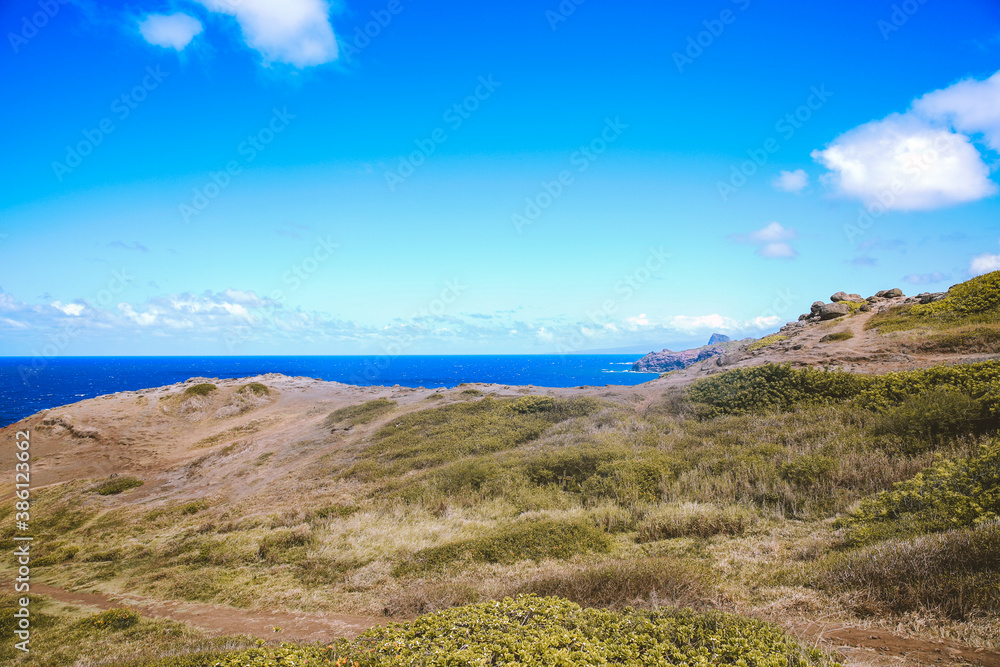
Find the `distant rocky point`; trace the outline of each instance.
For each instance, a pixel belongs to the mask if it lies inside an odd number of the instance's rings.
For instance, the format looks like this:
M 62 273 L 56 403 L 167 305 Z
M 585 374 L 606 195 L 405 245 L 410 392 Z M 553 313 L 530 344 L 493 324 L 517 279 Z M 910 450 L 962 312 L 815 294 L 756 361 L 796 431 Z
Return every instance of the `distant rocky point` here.
M 703 347 L 677 352 L 666 349 L 659 352 L 651 352 L 633 364 L 632 370 L 639 372 L 656 372 L 660 373 L 683 369 L 702 361 L 723 355 L 735 346 L 740 346 L 740 343 L 734 344 L 729 337 L 715 332 L 709 340 L 707 345 Z

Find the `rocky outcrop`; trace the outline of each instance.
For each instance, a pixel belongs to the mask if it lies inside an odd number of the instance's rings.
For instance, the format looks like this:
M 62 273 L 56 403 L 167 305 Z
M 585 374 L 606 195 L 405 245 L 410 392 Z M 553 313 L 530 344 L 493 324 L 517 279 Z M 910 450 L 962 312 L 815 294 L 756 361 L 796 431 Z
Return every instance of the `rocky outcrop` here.
M 799 316 L 799 323 L 809 323 L 832 320 L 846 316 L 857 310 L 868 312 L 872 310 L 881 310 L 890 306 L 912 301 L 916 303 L 916 299 L 905 299 L 902 289 L 894 288 L 893 289 L 880 291 L 875 295 L 866 299 L 857 294 L 849 294 L 845 292 L 838 292 L 831 296 L 831 303 L 819 301 L 812 304 L 810 312 Z
M 656 372 L 660 373 L 683 369 L 703 361 L 735 352 L 742 344 L 738 342 L 732 342 L 729 337 L 716 333 L 710 339 L 708 345 L 702 347 L 676 352 L 666 349 L 659 352 L 651 352 L 633 364 L 632 370 L 638 372 Z

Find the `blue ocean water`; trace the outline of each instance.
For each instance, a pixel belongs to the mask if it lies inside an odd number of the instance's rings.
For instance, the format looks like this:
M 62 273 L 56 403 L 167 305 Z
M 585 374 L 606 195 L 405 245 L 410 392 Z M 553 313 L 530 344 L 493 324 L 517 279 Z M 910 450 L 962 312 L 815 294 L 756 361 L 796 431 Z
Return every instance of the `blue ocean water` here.
M 223 378 L 245 377 L 269 373 L 278 373 L 367 386 L 452 387 L 464 382 L 563 387 L 586 385 L 635 385 L 655 379 L 656 373 L 634 373 L 629 370 L 639 355 L 499 355 L 495 356 L 414 356 L 380 357 L 344 356 L 163 357 L 67 357 L 46 359 L 44 363 L 16 357 L 0 358 L 0 426 L 5 426 L 39 411 L 110 393 L 174 384 L 196 376 Z

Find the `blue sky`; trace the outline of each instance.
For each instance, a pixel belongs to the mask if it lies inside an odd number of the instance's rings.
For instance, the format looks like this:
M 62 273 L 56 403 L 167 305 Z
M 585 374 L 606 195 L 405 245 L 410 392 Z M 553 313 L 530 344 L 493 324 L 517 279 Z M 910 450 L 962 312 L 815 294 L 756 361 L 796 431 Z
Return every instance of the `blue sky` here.
M 935 291 L 1000 266 L 1000 204 L 997 173 L 1000 128 L 1000 5 L 988 1 L 803 3 L 726 0 L 694 3 L 502 2 L 459 6 L 403 0 L 214 0 L 117 2 L 14 0 L 0 6 L 3 143 L 0 184 L 0 355 L 552 353 L 620 349 L 635 351 L 702 344 L 714 330 L 738 336 L 766 334 L 838 290 L 867 294 L 899 285 L 908 293 Z

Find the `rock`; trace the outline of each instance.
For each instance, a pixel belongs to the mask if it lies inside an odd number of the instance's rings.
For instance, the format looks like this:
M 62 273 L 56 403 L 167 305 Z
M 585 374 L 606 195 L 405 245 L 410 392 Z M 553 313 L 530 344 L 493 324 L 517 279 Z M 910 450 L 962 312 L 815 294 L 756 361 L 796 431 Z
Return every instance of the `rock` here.
M 859 302 L 864 302 L 865 300 L 861 295 L 857 294 L 852 294 L 848 295 L 848 301 Z
M 822 301 L 817 301 L 812 304 L 811 309 L 811 315 L 815 315 L 819 314 L 821 308 L 826 304 Z
M 904 296 L 904 294 L 902 290 L 898 288 L 877 292 L 878 297 L 887 299 L 898 298 Z
M 722 355 L 727 350 L 721 346 L 709 346 L 678 352 L 672 352 L 668 350 L 664 350 L 658 353 L 650 353 L 633 364 L 632 370 L 640 372 L 657 372 L 661 373 L 670 371 L 683 369 L 700 362 Z
M 937 293 L 923 293 L 917 296 L 917 298 L 922 305 L 925 305 L 939 301 L 946 297 L 948 293 L 946 292 L 941 292 Z
M 831 300 L 833 303 L 837 303 L 848 300 L 849 296 L 846 292 L 840 291 L 842 292 L 838 292 L 831 296 Z
M 846 304 L 837 302 L 837 303 L 828 304 L 824 305 L 820 312 L 820 318 L 824 321 L 835 319 L 849 315 L 851 311 L 850 307 Z
M 708 341 L 708 345 L 711 346 L 716 345 L 722 343 L 731 342 L 731 338 L 727 336 L 718 333 L 714 333 Z
M 872 308 L 870 307 L 872 306 L 867 303 L 866 303 L 860 307 L 859 311 L 862 312 L 871 312 Z

